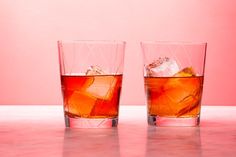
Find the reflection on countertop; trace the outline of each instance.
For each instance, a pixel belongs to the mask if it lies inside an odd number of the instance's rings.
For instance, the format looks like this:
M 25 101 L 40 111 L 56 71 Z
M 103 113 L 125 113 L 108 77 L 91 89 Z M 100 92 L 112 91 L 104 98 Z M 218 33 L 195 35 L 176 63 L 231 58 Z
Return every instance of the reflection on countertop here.
M 118 132 L 117 128 L 105 129 L 71 129 L 67 128 L 64 133 L 63 148 L 63 157 L 73 157 L 82 155 L 86 157 L 87 156 L 91 156 L 92 151 L 95 156 L 106 156 L 108 155 L 114 157 L 119 157 L 120 155 L 119 140 Z
M 11 106 L 3 105 L 0 108 L 0 157 L 30 156 L 39 157 L 45 156 L 52 157 L 102 156 L 104 157 L 108 156 L 121 157 L 132 156 L 146 156 L 150 157 L 155 156 L 176 156 L 174 157 L 191 156 L 195 157 L 202 156 L 235 156 L 236 152 L 236 107 L 232 106 L 203 106 L 201 116 L 201 125 L 198 127 L 155 127 L 147 125 L 146 116 L 146 106 L 121 106 L 119 120 L 119 124 L 117 128 L 103 129 L 75 129 L 65 128 L 62 107 L 50 105 L 46 106 L 19 106 L 15 105 Z
M 190 156 L 195 157 L 202 156 L 201 151 L 201 143 L 200 128 L 198 127 L 160 127 L 158 128 L 149 126 L 148 129 L 147 133 L 146 152 L 146 156 L 153 156 L 157 155 L 164 156 Z

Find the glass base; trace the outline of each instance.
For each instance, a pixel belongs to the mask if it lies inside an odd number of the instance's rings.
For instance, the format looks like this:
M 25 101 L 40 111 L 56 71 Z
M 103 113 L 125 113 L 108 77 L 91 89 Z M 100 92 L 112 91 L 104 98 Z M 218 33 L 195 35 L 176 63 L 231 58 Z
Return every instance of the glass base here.
M 66 127 L 75 128 L 106 128 L 117 127 L 118 123 L 118 118 L 71 118 L 67 116 L 65 116 L 65 123 Z
M 149 125 L 162 126 L 199 126 L 200 120 L 200 116 L 188 118 L 186 117 L 187 118 L 178 117 L 180 118 L 170 117 L 166 117 L 152 116 L 148 116 L 148 123 Z

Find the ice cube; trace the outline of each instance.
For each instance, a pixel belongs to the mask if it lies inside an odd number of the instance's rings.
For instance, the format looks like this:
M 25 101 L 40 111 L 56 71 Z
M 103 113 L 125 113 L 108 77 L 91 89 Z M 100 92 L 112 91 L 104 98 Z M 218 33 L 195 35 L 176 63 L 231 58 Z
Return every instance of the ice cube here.
M 106 100 L 111 98 L 116 84 L 117 80 L 114 76 L 96 76 L 95 78 L 94 76 L 94 81 L 86 90 L 86 92 L 98 98 L 102 99 L 106 99 Z
M 172 76 L 177 73 L 180 69 L 176 61 L 167 57 L 163 57 L 165 58 L 160 58 L 147 66 L 146 65 L 146 70 L 147 76 L 158 77 L 165 77 Z
M 87 75 L 101 75 L 106 73 L 98 66 L 91 66 L 87 69 L 86 74 Z
M 195 73 L 193 68 L 191 67 L 187 67 L 183 69 L 174 75 L 176 77 L 187 77 L 196 76 L 196 73 Z
M 105 99 L 110 99 L 117 81 L 115 77 L 114 76 L 110 76 L 106 75 L 107 76 L 94 76 L 94 78 L 93 82 L 86 90 L 86 92 L 98 98 Z M 98 66 L 90 66 L 87 71 L 86 74 L 87 75 L 105 75 L 106 73 Z
M 92 110 L 97 99 L 88 94 L 84 92 L 78 91 L 74 91 L 72 95 L 69 97 L 68 102 L 68 109 L 70 113 L 79 116 L 83 116 L 83 117 L 91 115 L 90 114 L 91 110 Z
M 195 104 L 196 104 L 199 99 L 201 90 L 200 92 L 201 80 L 200 82 L 199 78 L 190 78 L 186 77 L 180 78 L 181 77 L 176 77 L 170 79 L 165 83 L 163 87 L 163 91 L 164 91 L 161 96 L 162 96 L 166 99 L 163 99 L 164 102 L 170 102 L 168 103 L 169 105 L 167 106 L 172 106 L 174 107 L 173 114 L 177 115 L 175 116 L 180 116 L 184 114 L 185 114 L 185 110 L 182 109 L 187 108 L 190 110 L 191 106 Z

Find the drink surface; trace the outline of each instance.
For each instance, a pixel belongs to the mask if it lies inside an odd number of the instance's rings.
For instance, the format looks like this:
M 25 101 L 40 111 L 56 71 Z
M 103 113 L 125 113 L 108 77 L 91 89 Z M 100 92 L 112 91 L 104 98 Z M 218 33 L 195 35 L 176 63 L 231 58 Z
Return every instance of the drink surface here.
M 150 116 L 171 117 L 195 117 L 200 114 L 200 109 L 201 99 L 203 87 L 203 76 L 193 76 L 189 77 L 144 77 L 145 85 L 145 90 L 147 98 L 148 109 L 148 113 Z
M 85 118 L 110 118 L 117 117 L 119 108 L 119 100 L 121 88 L 122 80 L 122 75 L 94 75 L 76 76 L 62 75 L 61 78 L 62 91 L 64 100 L 64 110 L 66 115 L 72 118 L 80 117 Z

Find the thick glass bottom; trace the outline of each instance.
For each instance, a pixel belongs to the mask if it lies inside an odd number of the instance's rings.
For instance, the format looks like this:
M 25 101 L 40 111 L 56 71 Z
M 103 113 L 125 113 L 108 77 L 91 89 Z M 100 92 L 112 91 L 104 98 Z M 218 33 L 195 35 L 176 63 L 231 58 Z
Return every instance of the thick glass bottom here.
M 168 117 L 152 116 L 148 115 L 148 124 L 150 125 L 161 126 L 165 127 L 166 126 L 187 126 L 185 127 L 190 126 L 190 127 L 193 126 L 199 126 L 200 121 L 200 117 L 199 115 L 195 117 Z
M 65 123 L 66 127 L 75 128 L 106 128 L 117 127 L 118 123 L 118 118 L 74 118 L 68 117 L 66 114 L 65 119 Z

